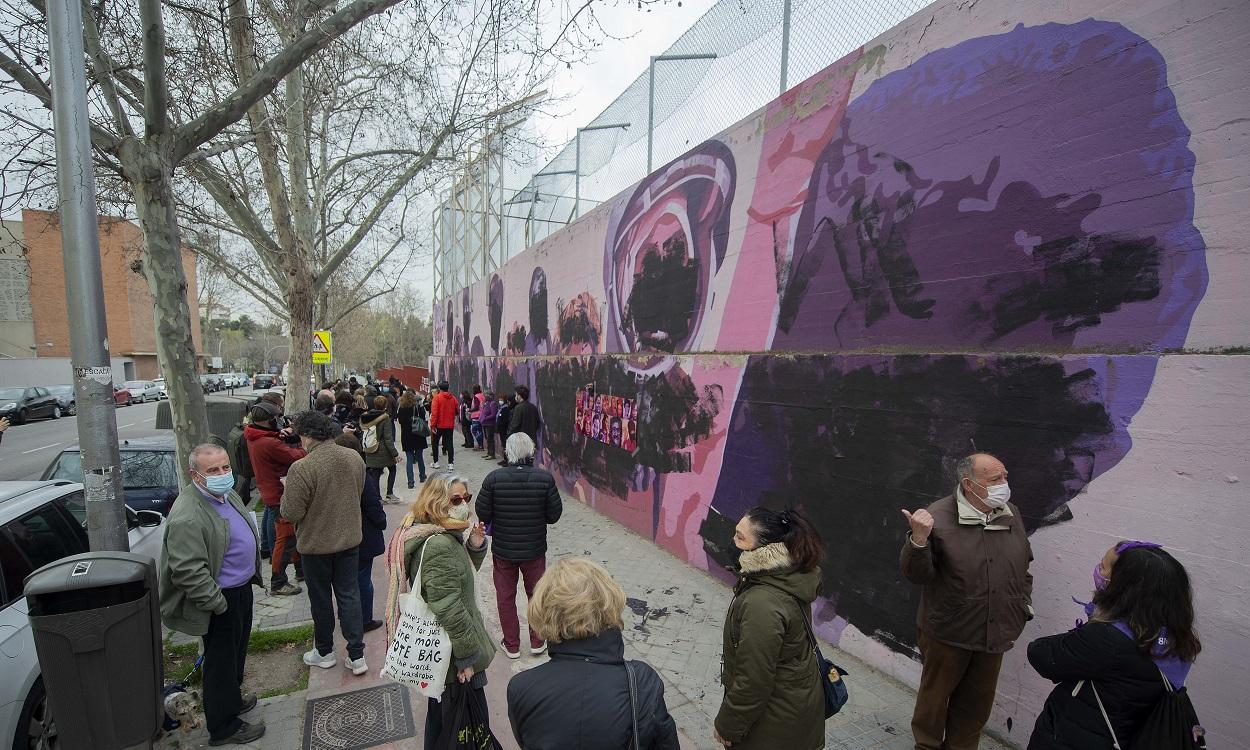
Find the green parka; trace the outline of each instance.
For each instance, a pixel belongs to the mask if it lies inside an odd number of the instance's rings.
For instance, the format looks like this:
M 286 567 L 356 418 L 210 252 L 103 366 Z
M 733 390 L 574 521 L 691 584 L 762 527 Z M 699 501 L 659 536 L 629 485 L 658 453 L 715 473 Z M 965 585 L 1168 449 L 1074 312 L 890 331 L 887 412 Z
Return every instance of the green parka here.
M 737 750 L 812 750 L 825 747 L 823 691 L 804 621 L 811 616 L 811 604 L 817 595 L 821 578 L 820 570 L 798 573 L 783 543 L 775 543 L 742 553 L 740 575 L 724 626 L 722 681 L 724 696 L 715 723 L 716 731 Z
M 398 453 L 394 439 L 394 426 L 390 415 L 385 411 L 371 409 L 360 417 L 360 426 L 362 430 L 372 427 L 376 427 L 379 444 L 374 452 L 364 454 L 366 467 L 372 469 L 383 469 L 395 466 Z
M 485 684 L 485 671 L 495 655 L 494 642 L 486 630 L 476 597 L 475 576 L 487 552 L 487 543 L 480 550 L 469 550 L 457 535 L 438 526 L 422 524 L 416 527 L 417 534 L 404 544 L 405 572 L 411 582 L 418 571 L 419 559 L 421 570 L 421 595 L 429 605 L 438 621 L 447 630 L 452 646 L 452 662 L 449 666 L 447 685 L 455 683 L 457 670 L 472 666 L 475 672 L 472 684 L 475 688 Z M 421 560 L 422 546 L 429 547 Z

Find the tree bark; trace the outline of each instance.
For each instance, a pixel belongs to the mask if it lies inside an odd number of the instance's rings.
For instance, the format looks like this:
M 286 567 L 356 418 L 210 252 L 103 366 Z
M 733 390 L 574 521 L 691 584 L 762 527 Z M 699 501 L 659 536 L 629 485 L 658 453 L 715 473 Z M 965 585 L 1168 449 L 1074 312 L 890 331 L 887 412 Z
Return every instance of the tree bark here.
M 192 448 L 208 439 L 210 434 L 203 391 L 197 375 L 197 363 L 191 327 L 191 315 L 187 300 L 188 284 L 183 266 L 182 249 L 173 190 L 173 173 L 161 151 L 166 145 L 163 139 L 149 146 L 131 138 L 123 147 L 123 156 L 131 171 L 128 177 L 133 187 L 137 217 L 144 239 L 142 270 L 153 296 L 157 354 L 168 392 L 180 475 L 184 482 L 188 481 L 187 460 Z
M 288 301 L 290 313 L 290 342 L 289 377 L 287 381 L 286 407 L 289 412 L 301 411 L 310 407 L 309 398 L 310 379 L 312 375 L 311 346 L 314 325 L 317 291 L 311 274 L 306 269 L 291 276 L 289 286 Z

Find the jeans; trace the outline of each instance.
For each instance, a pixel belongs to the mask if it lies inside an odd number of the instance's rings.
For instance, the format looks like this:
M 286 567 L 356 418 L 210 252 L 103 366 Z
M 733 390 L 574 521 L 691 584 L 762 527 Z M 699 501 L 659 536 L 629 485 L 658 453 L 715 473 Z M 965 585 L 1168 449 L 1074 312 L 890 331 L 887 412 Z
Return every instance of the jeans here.
M 476 448 L 483 448 L 483 431 L 482 426 L 479 421 L 473 420 L 470 425 L 470 431 Z
M 449 463 L 454 463 L 454 428 L 442 428 L 432 435 L 433 463 L 439 463 L 439 445 L 442 444 Z
M 278 512 L 278 508 L 265 505 L 263 511 L 260 546 L 262 552 L 272 552 L 276 543 L 275 522 Z
M 424 750 L 434 750 L 443 726 L 443 704 L 433 698 L 429 698 L 427 705 L 427 715 L 424 736 Z M 484 688 L 472 688 L 472 693 L 478 700 L 483 716 L 488 716 L 487 702 Z M 455 680 L 457 676 L 453 673 L 449 679 Z M 445 689 L 443 698 L 447 698 L 447 687 Z
M 374 556 L 362 557 L 358 558 L 358 568 L 357 579 L 363 622 L 367 623 L 373 619 L 373 611 L 374 589 L 372 581 L 372 571 Z
M 471 423 L 466 421 L 461 421 L 461 427 L 464 440 L 462 447 L 466 448 L 470 448 L 474 447 L 474 439 L 473 437 Z
M 314 644 L 319 654 L 326 655 L 334 652 L 334 630 L 335 620 L 334 603 L 337 602 L 339 625 L 346 644 L 349 658 L 355 660 L 364 655 L 363 626 L 359 587 L 358 547 L 347 550 L 328 554 L 309 554 L 303 556 L 305 578 L 314 624 Z
M 212 740 L 224 739 L 235 733 L 242 726 L 239 714 L 243 706 L 241 689 L 252 624 L 253 608 L 251 583 L 221 591 L 228 605 L 224 613 L 211 615 L 207 633 L 203 637 L 204 660 L 203 665 L 203 702 L 207 729 Z
M 407 481 L 410 488 L 415 485 L 413 467 L 415 462 L 419 470 L 419 478 L 423 483 L 426 479 L 426 469 L 422 450 L 408 450 L 406 453 L 406 471 Z
M 266 507 L 267 512 L 272 510 L 274 518 L 275 540 L 271 555 L 271 578 L 270 585 L 271 589 L 280 587 L 288 582 L 286 568 L 288 564 L 294 564 L 297 576 L 302 574 L 302 559 L 296 548 L 295 526 L 281 516 L 277 507 L 272 508 Z
M 483 424 L 481 427 L 483 434 L 483 442 L 487 453 L 486 458 L 493 458 L 495 455 L 495 424 Z
M 504 647 L 514 653 L 520 650 L 519 622 L 516 601 L 516 592 L 519 574 L 524 577 L 524 586 L 527 596 L 532 599 L 534 588 L 545 571 L 545 557 L 519 562 L 504 560 L 496 556 L 493 560 L 493 577 Z M 530 627 L 529 637 L 531 648 L 540 648 L 545 641 Z
M 397 464 L 392 464 L 387 467 L 388 474 L 387 485 L 387 491 L 384 497 L 388 497 L 394 494 L 394 488 L 399 468 Z

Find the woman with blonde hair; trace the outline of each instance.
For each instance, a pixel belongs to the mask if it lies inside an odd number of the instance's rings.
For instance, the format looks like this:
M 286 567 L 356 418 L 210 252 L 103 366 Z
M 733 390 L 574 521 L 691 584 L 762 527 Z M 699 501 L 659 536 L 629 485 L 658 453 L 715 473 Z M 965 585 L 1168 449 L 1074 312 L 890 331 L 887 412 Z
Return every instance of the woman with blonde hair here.
M 529 625 L 547 640 L 551 661 L 513 676 L 508 685 L 508 712 L 514 735 L 522 750 L 617 750 L 628 747 L 638 750 L 675 750 L 679 747 L 676 729 L 665 703 L 663 681 L 645 662 L 624 660 L 622 612 L 626 602 L 625 594 L 605 569 L 585 557 L 565 557 L 549 568 L 539 582 L 529 603 Z
M 484 717 L 487 713 L 485 693 L 486 671 L 495 653 L 493 641 L 487 632 L 477 603 L 474 577 L 487 552 L 484 525 L 470 523 L 472 494 L 464 477 L 441 473 L 430 475 L 388 546 L 387 559 L 389 586 L 385 621 L 388 645 L 399 619 L 398 596 L 409 591 L 420 567 L 421 595 L 430 606 L 440 625 L 447 631 L 452 647 L 452 663 L 448 666 L 447 685 L 457 681 L 469 684 Z M 441 703 L 430 698 L 425 727 L 425 749 L 432 749 L 442 729 Z

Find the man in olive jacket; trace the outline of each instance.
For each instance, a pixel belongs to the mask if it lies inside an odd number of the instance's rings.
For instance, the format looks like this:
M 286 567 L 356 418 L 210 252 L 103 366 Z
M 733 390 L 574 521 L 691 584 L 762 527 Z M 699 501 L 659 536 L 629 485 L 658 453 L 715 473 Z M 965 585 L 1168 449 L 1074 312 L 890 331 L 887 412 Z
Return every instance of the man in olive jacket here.
M 917 750 L 976 750 L 982 729 L 990 716 L 1003 654 L 1013 647 L 1031 614 L 1031 549 L 1019 511 L 1011 502 L 1006 469 L 998 459 L 982 452 L 960 459 L 956 469 L 959 483 L 954 493 L 914 513 L 902 510 L 912 528 L 901 549 L 901 571 L 909 581 L 924 586 L 917 619 L 923 668 L 912 725 Z
M 328 416 L 310 409 L 297 415 L 293 428 L 307 455 L 293 464 L 288 472 L 280 507 L 282 515 L 296 526 L 297 547 L 304 561 L 304 571 L 314 625 L 314 647 L 303 655 L 304 663 L 326 669 L 334 667 L 338 661 L 334 649 L 334 601 L 338 604 L 339 624 L 347 644 L 346 667 L 358 676 L 368 672 L 364 658 L 363 617 L 359 597 L 358 572 L 358 548 L 362 539 L 360 500 L 365 483 L 365 465 L 358 452 L 333 442 L 337 432 Z
M 244 696 L 241 689 L 252 622 L 252 585 L 264 585 L 260 575 L 259 539 L 251 518 L 233 489 L 234 481 L 227 452 L 211 442 L 194 448 L 188 459 L 193 482 L 184 487 L 173 506 L 164 529 L 159 581 L 161 614 L 164 624 L 173 630 L 203 638 L 203 696 L 206 721 L 212 745 L 252 742 L 265 733 L 264 723 L 249 724 L 238 717 L 256 707 L 255 695 Z

